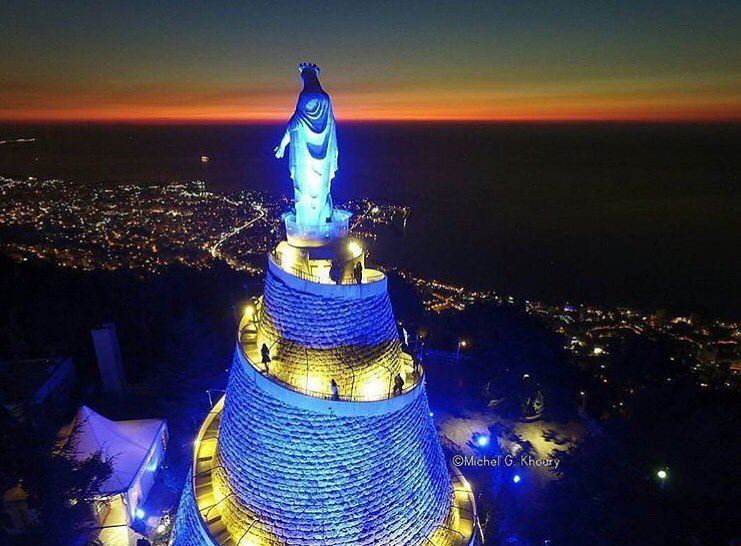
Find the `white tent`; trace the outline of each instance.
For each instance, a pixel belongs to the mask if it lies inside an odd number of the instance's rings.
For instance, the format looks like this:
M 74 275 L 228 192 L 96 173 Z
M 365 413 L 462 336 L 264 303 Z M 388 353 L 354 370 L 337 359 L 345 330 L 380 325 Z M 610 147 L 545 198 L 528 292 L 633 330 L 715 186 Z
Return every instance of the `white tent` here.
M 144 516 L 137 510 L 145 500 L 154 481 L 154 476 L 164 456 L 167 439 L 167 426 L 164 420 L 150 419 L 140 420 L 112 421 L 102 416 L 86 406 L 82 406 L 71 423 L 60 431 L 60 439 L 65 442 L 76 427 L 76 458 L 83 461 L 100 450 L 104 458 L 112 463 L 112 473 L 109 479 L 101 485 L 98 499 L 93 507 L 102 526 L 118 526 L 130 524 L 135 518 Z

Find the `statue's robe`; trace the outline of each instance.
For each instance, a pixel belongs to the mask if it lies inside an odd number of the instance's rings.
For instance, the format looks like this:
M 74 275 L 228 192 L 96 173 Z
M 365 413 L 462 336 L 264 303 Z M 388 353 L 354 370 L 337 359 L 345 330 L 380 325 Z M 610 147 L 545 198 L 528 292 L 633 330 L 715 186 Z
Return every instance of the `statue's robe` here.
M 325 91 L 302 91 L 299 96 L 296 110 L 289 122 L 287 129 L 290 133 L 290 173 L 294 183 L 297 222 L 302 225 L 317 226 L 325 223 L 332 213 L 332 205 L 330 193 L 331 182 L 337 169 L 338 152 L 335 121 L 329 96 Z

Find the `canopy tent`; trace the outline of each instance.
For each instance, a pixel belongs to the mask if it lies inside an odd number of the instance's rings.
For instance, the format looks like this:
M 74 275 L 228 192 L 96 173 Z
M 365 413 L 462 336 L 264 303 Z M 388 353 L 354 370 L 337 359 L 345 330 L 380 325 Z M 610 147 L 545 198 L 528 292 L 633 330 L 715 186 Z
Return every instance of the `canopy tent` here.
M 151 456 L 160 452 L 158 442 L 165 442 L 166 424 L 164 420 L 153 419 L 118 421 L 111 421 L 86 406 L 82 406 L 71 423 L 60 431 L 61 441 L 68 441 L 71 433 L 77 427 L 77 435 L 75 439 L 76 458 L 81 461 L 86 459 L 98 451 L 102 451 L 103 458 L 112 462 L 112 473 L 109 479 L 101 485 L 99 493 L 102 497 L 127 491 L 134 485 L 145 463 L 151 464 Z

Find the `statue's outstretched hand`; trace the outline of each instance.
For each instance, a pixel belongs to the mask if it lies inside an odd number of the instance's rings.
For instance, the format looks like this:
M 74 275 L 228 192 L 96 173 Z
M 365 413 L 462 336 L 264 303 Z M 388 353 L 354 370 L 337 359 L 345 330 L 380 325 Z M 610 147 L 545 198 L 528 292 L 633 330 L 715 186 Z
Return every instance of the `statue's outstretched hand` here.
M 275 156 L 275 157 L 279 159 L 283 157 L 285 151 L 285 147 L 279 145 L 274 148 Z

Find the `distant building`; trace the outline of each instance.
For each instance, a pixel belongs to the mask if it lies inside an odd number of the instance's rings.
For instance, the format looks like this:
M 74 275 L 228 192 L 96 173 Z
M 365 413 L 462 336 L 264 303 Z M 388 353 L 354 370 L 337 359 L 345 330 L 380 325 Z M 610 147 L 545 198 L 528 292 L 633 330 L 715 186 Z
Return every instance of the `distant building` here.
M 73 361 L 70 357 L 60 358 L 30 359 L 10 361 L 0 361 L 0 403 L 7 413 L 19 421 L 33 420 L 38 411 L 42 413 L 60 409 L 70 400 L 72 391 L 76 381 L 76 376 Z
M 190 192 L 197 193 L 202 193 L 206 191 L 206 183 L 201 180 L 193 180 L 188 183 L 188 188 Z
M 104 392 L 118 397 L 122 397 L 126 390 L 126 382 L 121 354 L 114 323 L 106 323 L 100 327 L 92 330 L 91 332 L 103 388 Z
M 62 410 L 70 401 L 76 378 L 73 359 L 67 358 L 30 359 L 0 362 L 0 404 L 9 417 L 21 423 L 33 423 L 43 414 Z M 34 525 L 37 520 L 37 512 L 28 506 L 28 495 L 19 484 L 2 492 L 0 516 L 3 528 L 9 533 L 20 532 Z

